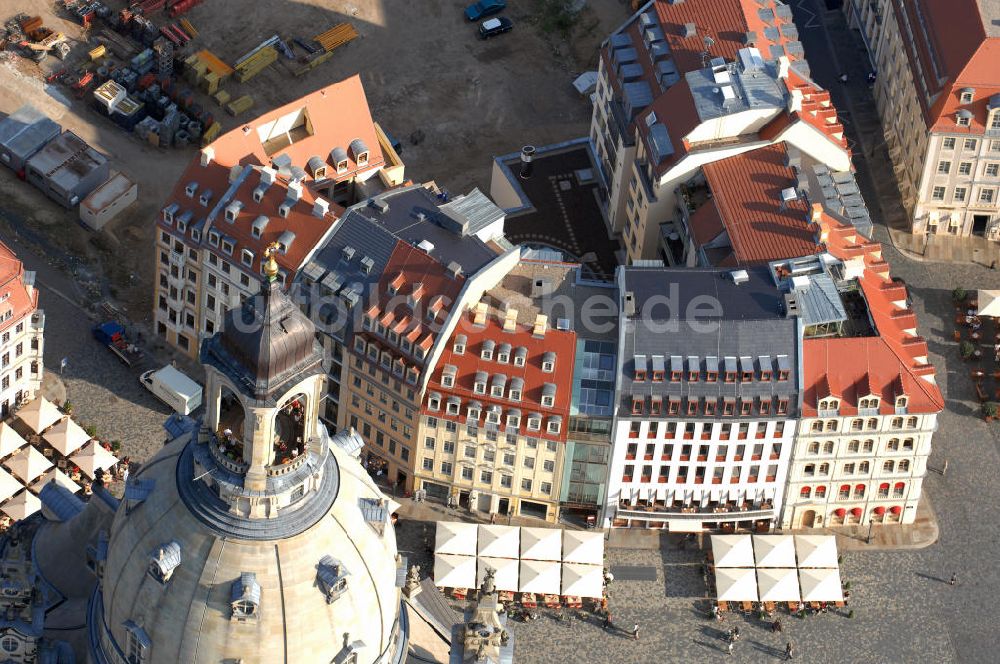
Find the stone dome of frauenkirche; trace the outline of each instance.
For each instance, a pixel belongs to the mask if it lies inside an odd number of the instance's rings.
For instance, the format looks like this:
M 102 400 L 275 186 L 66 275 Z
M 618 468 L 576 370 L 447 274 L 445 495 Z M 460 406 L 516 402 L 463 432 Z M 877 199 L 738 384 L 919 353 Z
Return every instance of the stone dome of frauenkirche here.
M 101 579 L 91 598 L 87 624 L 91 661 L 97 664 L 235 663 L 250 664 L 356 662 L 360 664 L 399 664 L 407 654 L 408 624 L 399 589 L 404 574 L 389 516 L 397 506 L 383 496 L 354 455 L 363 443 L 353 430 L 330 437 L 318 417 L 325 375 L 313 327 L 277 285 L 272 257 L 263 293 L 228 318 L 224 331 L 203 342 L 201 353 L 206 373 L 203 418 L 173 440 L 129 478 L 124 497 L 111 525 Z

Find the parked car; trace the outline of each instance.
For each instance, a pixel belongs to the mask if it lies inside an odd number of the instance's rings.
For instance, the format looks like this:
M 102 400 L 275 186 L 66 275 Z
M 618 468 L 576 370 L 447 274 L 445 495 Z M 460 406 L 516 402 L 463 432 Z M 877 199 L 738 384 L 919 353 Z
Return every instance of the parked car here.
M 479 38 L 485 39 L 510 31 L 513 27 L 513 22 L 509 19 L 505 17 L 498 17 L 485 20 L 481 24 L 479 28 Z
M 464 14 L 469 21 L 477 21 L 484 17 L 501 11 L 506 8 L 506 0 L 479 0 L 466 8 Z

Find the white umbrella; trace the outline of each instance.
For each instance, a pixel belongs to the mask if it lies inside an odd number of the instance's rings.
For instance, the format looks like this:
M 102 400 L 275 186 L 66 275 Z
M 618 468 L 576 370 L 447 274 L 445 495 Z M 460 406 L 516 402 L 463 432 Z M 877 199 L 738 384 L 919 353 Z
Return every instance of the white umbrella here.
M 43 397 L 39 396 L 19 409 L 16 413 L 17 417 L 30 427 L 35 433 L 40 433 L 63 417 L 63 415 L 55 405 Z
M 441 587 L 461 588 L 470 589 L 475 587 L 476 579 L 476 558 L 472 556 L 467 556 L 447 554 L 436 554 L 434 562 L 434 581 L 436 586 Z
M 22 483 L 20 482 L 4 470 L 0 469 L 0 502 L 7 499 L 22 489 L 23 487 Z
M 487 566 L 495 570 L 494 581 L 497 590 L 514 592 L 518 592 L 519 563 L 517 559 L 503 558 L 478 557 L 476 587 L 480 587 L 485 577 Z
M 604 536 L 602 532 L 588 531 L 563 530 L 563 562 L 568 562 L 599 565 L 604 566 Z
M 41 509 L 41 501 L 33 494 L 25 490 L 9 500 L 0 507 L 0 510 L 9 516 L 12 520 L 20 520 L 26 518 Z
M 836 543 L 836 538 L 832 536 L 794 535 L 798 567 L 813 568 L 835 568 L 839 567 Z
M 82 489 L 79 485 L 71 480 L 67 475 L 57 468 L 52 468 L 32 484 L 29 489 L 37 495 L 45 485 L 54 480 L 58 484 L 69 490 L 71 493 L 77 493 Z
M 4 422 L 0 424 L 0 458 L 6 457 L 27 445 L 27 442 L 8 424 Z
M 44 432 L 44 438 L 50 445 L 64 456 L 68 456 L 87 443 L 91 438 L 85 430 L 67 416 Z
M 711 541 L 714 563 L 716 567 L 754 567 L 753 547 L 750 535 L 711 535 Z
M 601 598 L 603 593 L 603 570 L 602 566 L 573 563 L 563 563 L 562 568 L 562 595 L 569 595 L 578 597 Z
M 115 465 L 119 460 L 95 441 L 87 444 L 72 456 L 69 460 L 78 467 L 85 474 L 91 478 L 95 477 L 97 469 L 106 470 Z
M 825 601 L 830 602 L 843 601 L 842 587 L 839 570 L 826 568 L 819 568 L 815 569 L 798 569 L 801 588 L 802 601 L 813 602 Z
M 519 591 L 540 594 L 559 594 L 561 585 L 561 567 L 558 562 L 546 561 L 520 560 Z
M 797 572 L 796 568 L 757 568 L 758 586 L 760 601 L 799 601 L 800 597 Z
M 518 559 L 519 555 L 519 527 L 499 525 L 478 525 L 478 556 Z
M 755 570 L 751 568 L 715 568 L 716 579 L 717 599 L 721 601 L 757 601 L 758 597 Z
M 793 537 L 789 535 L 766 535 L 762 536 L 753 536 L 753 545 L 756 563 L 756 567 L 792 568 L 796 567 L 796 557 Z
M 978 290 L 978 314 L 982 316 L 1000 316 L 1000 290 Z
M 560 561 L 562 549 L 562 531 L 558 529 L 548 528 L 522 527 L 520 534 L 520 557 L 524 559 Z
M 477 544 L 477 525 L 469 523 L 438 521 L 436 527 L 436 534 L 435 553 L 476 556 Z
M 10 470 L 20 479 L 25 483 L 29 483 L 51 467 L 52 463 L 36 449 L 30 446 L 26 446 L 19 451 L 4 462 L 3 465 Z

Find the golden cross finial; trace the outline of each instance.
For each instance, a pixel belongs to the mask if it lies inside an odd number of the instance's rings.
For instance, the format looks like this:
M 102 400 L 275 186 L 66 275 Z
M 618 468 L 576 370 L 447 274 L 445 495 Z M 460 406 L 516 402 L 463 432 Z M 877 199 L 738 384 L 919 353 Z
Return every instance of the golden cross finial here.
M 266 247 L 264 253 L 266 260 L 264 264 L 264 271 L 265 275 L 269 281 L 273 281 L 277 278 L 279 267 L 274 257 L 280 248 L 280 243 L 276 242 L 273 242 Z

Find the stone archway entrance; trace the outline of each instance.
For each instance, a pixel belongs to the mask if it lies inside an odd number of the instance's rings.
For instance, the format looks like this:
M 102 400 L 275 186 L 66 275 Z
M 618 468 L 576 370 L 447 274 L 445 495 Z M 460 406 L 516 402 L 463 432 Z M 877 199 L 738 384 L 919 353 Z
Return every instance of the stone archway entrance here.
M 816 518 L 816 514 L 815 510 L 807 510 L 802 513 L 800 521 L 799 527 L 804 528 L 810 528 L 814 527 Z

